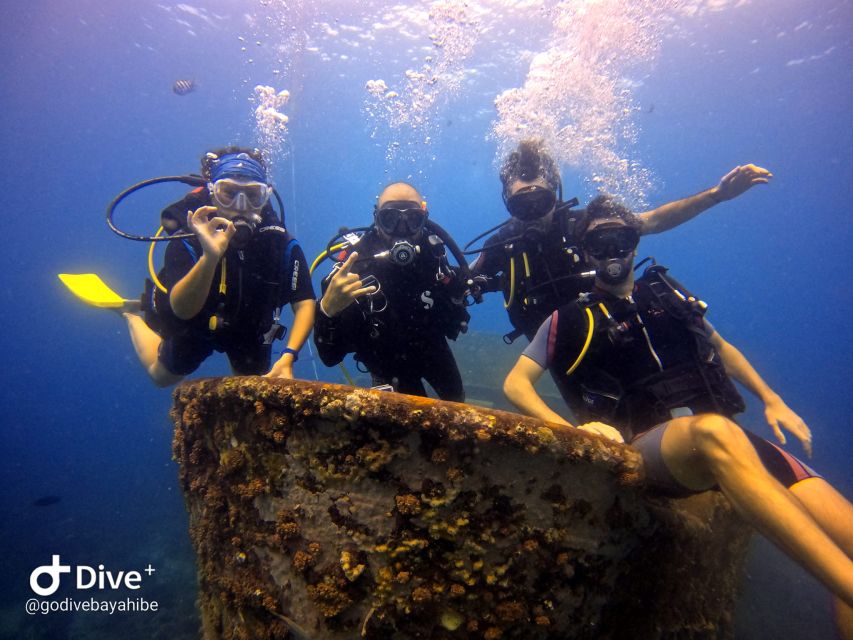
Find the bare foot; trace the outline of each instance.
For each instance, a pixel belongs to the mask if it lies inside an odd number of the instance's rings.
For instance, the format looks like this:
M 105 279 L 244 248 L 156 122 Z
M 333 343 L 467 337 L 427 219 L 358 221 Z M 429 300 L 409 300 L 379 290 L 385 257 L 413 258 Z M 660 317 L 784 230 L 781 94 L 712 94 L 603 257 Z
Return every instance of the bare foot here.
M 113 307 L 109 310 L 122 317 L 127 317 L 127 315 L 138 315 L 141 311 L 141 300 L 125 300 L 121 307 Z

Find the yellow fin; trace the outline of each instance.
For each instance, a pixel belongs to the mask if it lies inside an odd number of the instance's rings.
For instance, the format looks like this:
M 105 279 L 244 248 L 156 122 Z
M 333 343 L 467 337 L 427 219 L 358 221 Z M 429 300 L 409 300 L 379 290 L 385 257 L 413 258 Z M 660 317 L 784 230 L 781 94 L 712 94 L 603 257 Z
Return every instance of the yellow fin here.
M 84 302 L 92 306 L 103 308 L 122 308 L 127 301 L 107 286 L 97 274 L 58 274 L 59 278 L 68 289 Z

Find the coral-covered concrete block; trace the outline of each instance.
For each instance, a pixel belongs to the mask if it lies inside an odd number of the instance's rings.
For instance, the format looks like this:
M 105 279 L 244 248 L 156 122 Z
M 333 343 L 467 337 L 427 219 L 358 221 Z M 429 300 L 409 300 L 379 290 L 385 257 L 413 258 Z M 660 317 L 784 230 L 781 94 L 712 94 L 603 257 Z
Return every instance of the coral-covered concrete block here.
M 544 422 L 506 412 L 318 382 L 272 380 L 252 377 L 202 380 L 183 384 L 174 393 L 174 450 L 190 516 L 191 536 L 198 560 L 203 637 L 207 639 L 343 638 L 716 638 L 731 635 L 731 611 L 749 532 L 720 494 L 711 492 L 678 501 L 649 496 L 642 489 L 642 460 L 633 449 L 581 432 L 555 435 Z

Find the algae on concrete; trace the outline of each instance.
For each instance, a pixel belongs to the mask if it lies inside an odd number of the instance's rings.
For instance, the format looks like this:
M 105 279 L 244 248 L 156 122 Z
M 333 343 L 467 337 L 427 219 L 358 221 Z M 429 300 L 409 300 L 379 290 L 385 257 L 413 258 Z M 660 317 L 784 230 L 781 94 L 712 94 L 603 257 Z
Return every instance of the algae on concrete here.
M 731 636 L 731 611 L 749 532 L 720 494 L 711 492 L 675 501 L 643 492 L 641 458 L 633 449 L 581 431 L 556 434 L 541 421 L 502 411 L 326 383 L 248 378 L 207 379 L 183 384 L 175 391 L 175 454 L 190 516 L 192 542 L 197 554 L 204 639 L 343 638 L 714 638 Z

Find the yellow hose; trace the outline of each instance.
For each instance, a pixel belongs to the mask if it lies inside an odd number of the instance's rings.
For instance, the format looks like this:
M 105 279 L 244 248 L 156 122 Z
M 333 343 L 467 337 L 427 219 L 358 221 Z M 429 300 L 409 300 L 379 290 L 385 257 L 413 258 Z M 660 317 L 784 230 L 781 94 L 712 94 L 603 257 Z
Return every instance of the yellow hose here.
M 168 294 L 168 291 L 160 281 L 154 268 L 153 257 L 155 246 L 158 242 L 152 241 L 149 248 L 148 255 L 148 262 L 149 274 L 152 281 L 159 290 L 165 294 Z M 163 226 L 160 226 L 155 234 L 155 238 L 160 236 L 164 230 Z
M 313 262 L 309 270 L 309 274 L 312 275 L 316 268 L 324 258 L 328 256 L 330 252 L 333 252 L 346 247 L 349 246 L 349 242 L 343 242 L 329 248 L 329 250 L 324 251 L 320 254 L 317 257 Z
M 566 375 L 571 375 L 580 364 L 585 356 L 591 343 L 594 331 L 594 318 L 589 306 L 585 310 L 587 314 L 589 326 L 588 327 L 588 331 L 586 339 L 582 349 L 578 357 L 569 369 L 567 370 Z
M 226 279 L 226 259 L 223 255 L 221 262 L 221 276 L 219 288 L 219 293 L 223 295 L 227 294 Z
M 522 255 L 524 266 L 526 280 L 529 284 L 530 280 L 531 272 L 527 253 L 522 251 Z M 524 304 L 525 306 L 529 304 L 529 298 L 525 297 L 524 300 Z
M 515 291 L 515 264 L 514 257 L 510 257 L 510 286 L 509 295 L 507 299 L 504 303 L 504 307 L 508 309 L 512 304 L 514 299 Z
M 309 270 L 309 274 L 312 275 L 316 268 L 323 259 L 328 255 L 328 251 L 324 251 L 320 254 L 319 254 L 312 264 Z
M 347 382 L 350 386 L 355 386 L 355 384 L 353 380 L 348 371 L 344 365 L 342 361 L 339 365 Z

